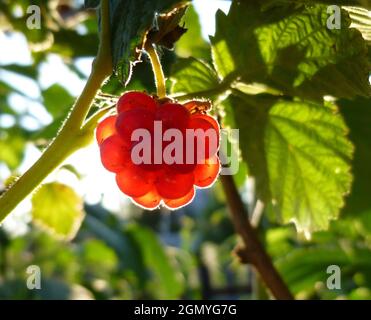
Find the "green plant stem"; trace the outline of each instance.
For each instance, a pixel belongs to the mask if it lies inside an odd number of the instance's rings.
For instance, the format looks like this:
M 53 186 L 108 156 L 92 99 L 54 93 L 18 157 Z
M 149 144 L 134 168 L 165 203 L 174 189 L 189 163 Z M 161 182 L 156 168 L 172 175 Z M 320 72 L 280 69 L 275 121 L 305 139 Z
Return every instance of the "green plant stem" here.
M 160 60 L 158 55 L 153 45 L 149 44 L 150 45 L 147 45 L 145 49 L 150 59 L 155 77 L 157 90 L 157 97 L 161 99 L 166 97 L 166 88 L 165 79 Z
M 259 273 L 266 286 L 268 287 L 274 297 L 281 300 L 292 300 L 293 297 L 285 283 L 276 269 L 270 257 L 265 250 L 249 220 L 247 210 L 241 199 L 233 179 L 231 175 L 221 175 L 221 180 L 230 210 L 232 221 L 237 232 L 243 240 L 244 246 L 239 248 L 238 254 L 243 262 L 252 264 Z
M 56 137 L 33 166 L 20 177 L 16 182 L 12 184 L 0 198 L 0 222 L 24 199 L 53 171 L 69 156 L 77 150 L 89 144 L 93 136 L 94 129 L 89 126 L 89 130 L 83 126 L 87 114 L 100 87 L 103 82 L 112 72 L 112 63 L 110 39 L 109 8 L 109 0 L 101 0 L 101 12 L 102 20 L 99 49 L 89 78 L 81 94 L 73 107 L 69 116 Z

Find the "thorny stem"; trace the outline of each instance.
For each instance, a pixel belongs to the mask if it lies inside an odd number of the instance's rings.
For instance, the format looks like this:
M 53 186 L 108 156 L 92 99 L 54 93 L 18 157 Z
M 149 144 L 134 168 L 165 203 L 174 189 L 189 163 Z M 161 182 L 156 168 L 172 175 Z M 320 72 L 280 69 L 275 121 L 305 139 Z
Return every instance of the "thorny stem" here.
M 59 133 L 36 162 L 12 185 L 6 191 L 0 198 L 0 222 L 24 199 L 53 171 L 69 156 L 77 150 L 89 144 L 93 136 L 93 130 L 91 126 L 85 127 L 84 122 L 96 95 L 103 82 L 112 72 L 112 63 L 110 37 L 109 6 L 109 0 L 101 0 L 101 7 L 102 25 L 101 29 L 99 49 L 93 65 L 92 71 L 82 92 L 73 107 L 70 114 Z

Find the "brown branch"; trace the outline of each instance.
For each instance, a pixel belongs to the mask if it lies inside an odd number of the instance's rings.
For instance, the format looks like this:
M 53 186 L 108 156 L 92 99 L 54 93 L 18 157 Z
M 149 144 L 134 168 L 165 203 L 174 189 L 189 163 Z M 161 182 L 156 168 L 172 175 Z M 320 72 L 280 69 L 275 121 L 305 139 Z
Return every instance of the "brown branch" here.
M 275 298 L 281 300 L 292 300 L 294 299 L 288 288 L 274 266 L 272 261 L 259 240 L 256 233 L 249 220 L 247 210 L 241 199 L 233 179 L 231 175 L 222 175 L 221 180 L 227 200 L 230 210 L 232 221 L 237 232 L 241 237 L 245 246 L 239 249 L 238 255 L 243 257 L 243 259 L 253 265 L 260 275 L 265 284 L 269 289 Z

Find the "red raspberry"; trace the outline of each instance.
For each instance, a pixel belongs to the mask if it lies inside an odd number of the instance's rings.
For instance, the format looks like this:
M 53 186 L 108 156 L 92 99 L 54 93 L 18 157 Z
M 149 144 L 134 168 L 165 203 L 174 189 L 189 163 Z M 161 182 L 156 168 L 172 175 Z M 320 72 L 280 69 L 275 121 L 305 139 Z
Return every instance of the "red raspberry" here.
M 210 187 L 216 179 L 220 170 L 220 164 L 218 156 L 220 129 L 217 121 L 206 113 L 209 109 L 202 106 L 208 106 L 207 102 L 190 101 L 183 105 L 175 102 L 161 102 L 144 93 L 132 91 L 124 94 L 117 103 L 117 115 L 107 117 L 97 126 L 96 138 L 100 148 L 101 159 L 104 167 L 108 170 L 116 174 L 116 182 L 122 192 L 132 198 L 133 202 L 146 209 L 155 209 L 161 204 L 171 209 L 177 209 L 191 202 L 195 195 L 196 187 L 203 188 Z M 135 142 L 133 138 L 138 133 L 137 129 L 146 129 L 150 140 L 144 143 L 144 135 Z M 134 155 L 136 151 L 139 158 L 147 160 L 151 163 L 138 163 Z M 206 134 L 206 139 L 202 139 L 206 132 L 215 134 L 213 142 Z M 158 127 L 162 130 L 159 141 Z M 191 130 L 199 129 L 195 136 Z M 200 145 L 200 149 L 196 150 L 198 144 Z

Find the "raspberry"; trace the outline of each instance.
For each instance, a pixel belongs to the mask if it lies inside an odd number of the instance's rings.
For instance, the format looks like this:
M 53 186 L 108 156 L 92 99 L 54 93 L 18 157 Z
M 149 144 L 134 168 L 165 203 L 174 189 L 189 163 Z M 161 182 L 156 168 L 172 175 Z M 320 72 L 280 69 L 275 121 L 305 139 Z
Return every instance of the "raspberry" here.
M 220 164 L 218 156 L 220 129 L 217 121 L 206 113 L 211 105 L 206 101 L 190 101 L 183 105 L 167 99 L 166 102 L 155 99 L 145 93 L 133 91 L 122 95 L 117 104 L 117 115 L 107 117 L 97 126 L 96 138 L 100 148 L 101 160 L 104 167 L 108 170 L 116 174 L 116 182 L 120 190 L 132 199 L 134 203 L 146 209 L 154 209 L 162 204 L 170 209 L 177 209 L 191 202 L 195 196 L 196 188 L 203 188 L 210 187 L 216 179 L 220 170 Z M 136 129 L 147 129 L 146 134 L 141 130 Z M 205 133 L 215 134 L 209 136 Z M 196 150 L 198 143 L 200 148 Z

